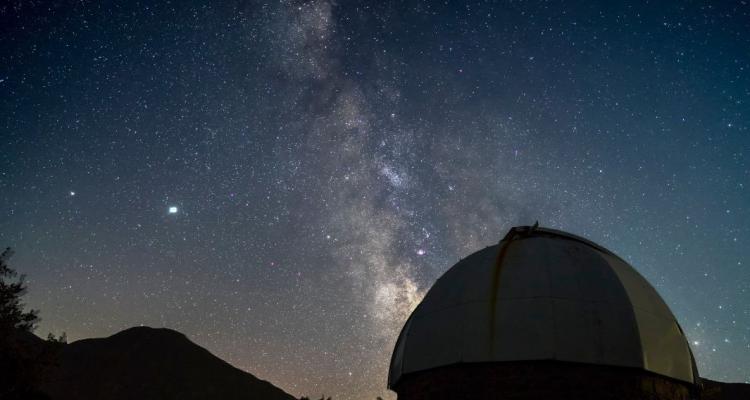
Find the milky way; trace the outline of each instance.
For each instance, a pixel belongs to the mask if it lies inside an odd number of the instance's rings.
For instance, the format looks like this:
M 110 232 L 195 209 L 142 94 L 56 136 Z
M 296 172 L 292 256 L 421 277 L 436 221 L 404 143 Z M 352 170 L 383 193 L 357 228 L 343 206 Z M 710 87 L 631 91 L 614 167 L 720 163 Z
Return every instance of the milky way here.
M 175 328 L 224 359 L 297 395 L 361 399 L 394 398 L 385 388 L 389 356 L 401 325 L 437 277 L 462 257 L 500 240 L 510 226 L 539 223 L 588 237 L 626 258 L 655 285 L 678 317 L 691 342 L 702 376 L 735 381 L 750 381 L 750 165 L 750 78 L 750 6 L 747 2 L 652 4 L 561 2 L 370 2 L 316 0 L 206 4 L 71 3 L 34 5 L 20 2 L 0 8 L 0 118 L 0 244 L 16 249 L 11 265 L 29 277 L 28 305 L 41 309 L 39 334 L 67 332 L 69 340 L 108 335 L 137 324 Z

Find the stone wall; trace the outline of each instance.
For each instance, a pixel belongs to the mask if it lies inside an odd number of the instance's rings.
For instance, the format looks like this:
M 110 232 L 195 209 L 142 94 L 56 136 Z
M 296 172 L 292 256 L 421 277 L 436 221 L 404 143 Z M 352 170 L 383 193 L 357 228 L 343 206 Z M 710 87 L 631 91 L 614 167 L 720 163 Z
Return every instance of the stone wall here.
M 691 385 L 637 369 L 612 367 L 550 361 L 534 362 L 484 363 L 462 364 L 404 375 L 393 389 L 398 393 L 398 400 L 459 399 L 483 400 L 488 399 L 519 400 L 689 400 L 696 397 Z

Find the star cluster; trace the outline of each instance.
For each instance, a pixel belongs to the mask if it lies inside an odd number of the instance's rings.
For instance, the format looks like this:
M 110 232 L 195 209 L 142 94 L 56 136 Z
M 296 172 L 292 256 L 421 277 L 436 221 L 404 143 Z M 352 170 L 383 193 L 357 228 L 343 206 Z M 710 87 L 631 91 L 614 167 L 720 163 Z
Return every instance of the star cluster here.
M 11 3 L 0 7 L 0 244 L 17 249 L 11 265 L 29 276 L 28 304 L 42 310 L 40 333 L 66 331 L 70 339 L 108 335 L 137 324 L 175 328 L 229 362 L 298 395 L 359 399 L 394 398 L 385 388 L 389 357 L 400 327 L 433 282 L 458 259 L 499 240 L 511 226 L 539 223 L 585 236 L 622 255 L 655 285 L 680 320 L 691 342 L 701 375 L 721 380 L 750 381 L 750 345 L 750 130 L 750 5 L 746 2 L 573 2 L 461 1 L 345 2 L 285 0 L 226 2 L 220 4 L 111 2 Z

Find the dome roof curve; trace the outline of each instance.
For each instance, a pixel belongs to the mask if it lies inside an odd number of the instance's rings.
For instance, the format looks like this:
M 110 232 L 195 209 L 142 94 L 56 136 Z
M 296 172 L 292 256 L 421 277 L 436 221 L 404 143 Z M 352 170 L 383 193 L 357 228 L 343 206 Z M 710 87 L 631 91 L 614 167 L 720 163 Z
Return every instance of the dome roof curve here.
M 608 250 L 590 241 L 568 233 L 535 227 L 513 227 L 500 243 L 476 252 L 460 261 L 439 278 L 406 322 L 399 336 L 391 360 L 388 385 L 392 389 L 405 374 L 461 363 L 549 360 L 638 368 L 671 378 L 693 384 L 698 376 L 693 356 L 683 332 L 671 311 L 653 287 L 630 265 Z

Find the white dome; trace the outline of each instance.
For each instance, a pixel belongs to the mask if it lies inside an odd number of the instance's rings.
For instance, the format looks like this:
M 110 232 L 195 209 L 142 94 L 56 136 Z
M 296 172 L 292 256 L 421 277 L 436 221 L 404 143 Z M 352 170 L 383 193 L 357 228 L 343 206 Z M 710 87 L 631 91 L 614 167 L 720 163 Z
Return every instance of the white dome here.
M 672 312 L 651 285 L 627 263 L 609 251 L 585 239 L 559 231 L 541 228 L 516 227 L 497 245 L 485 248 L 460 261 L 439 278 L 407 321 L 396 343 L 390 366 L 389 387 L 393 387 L 404 374 L 460 363 L 550 360 L 638 368 L 692 384 L 698 376 L 688 343 Z

